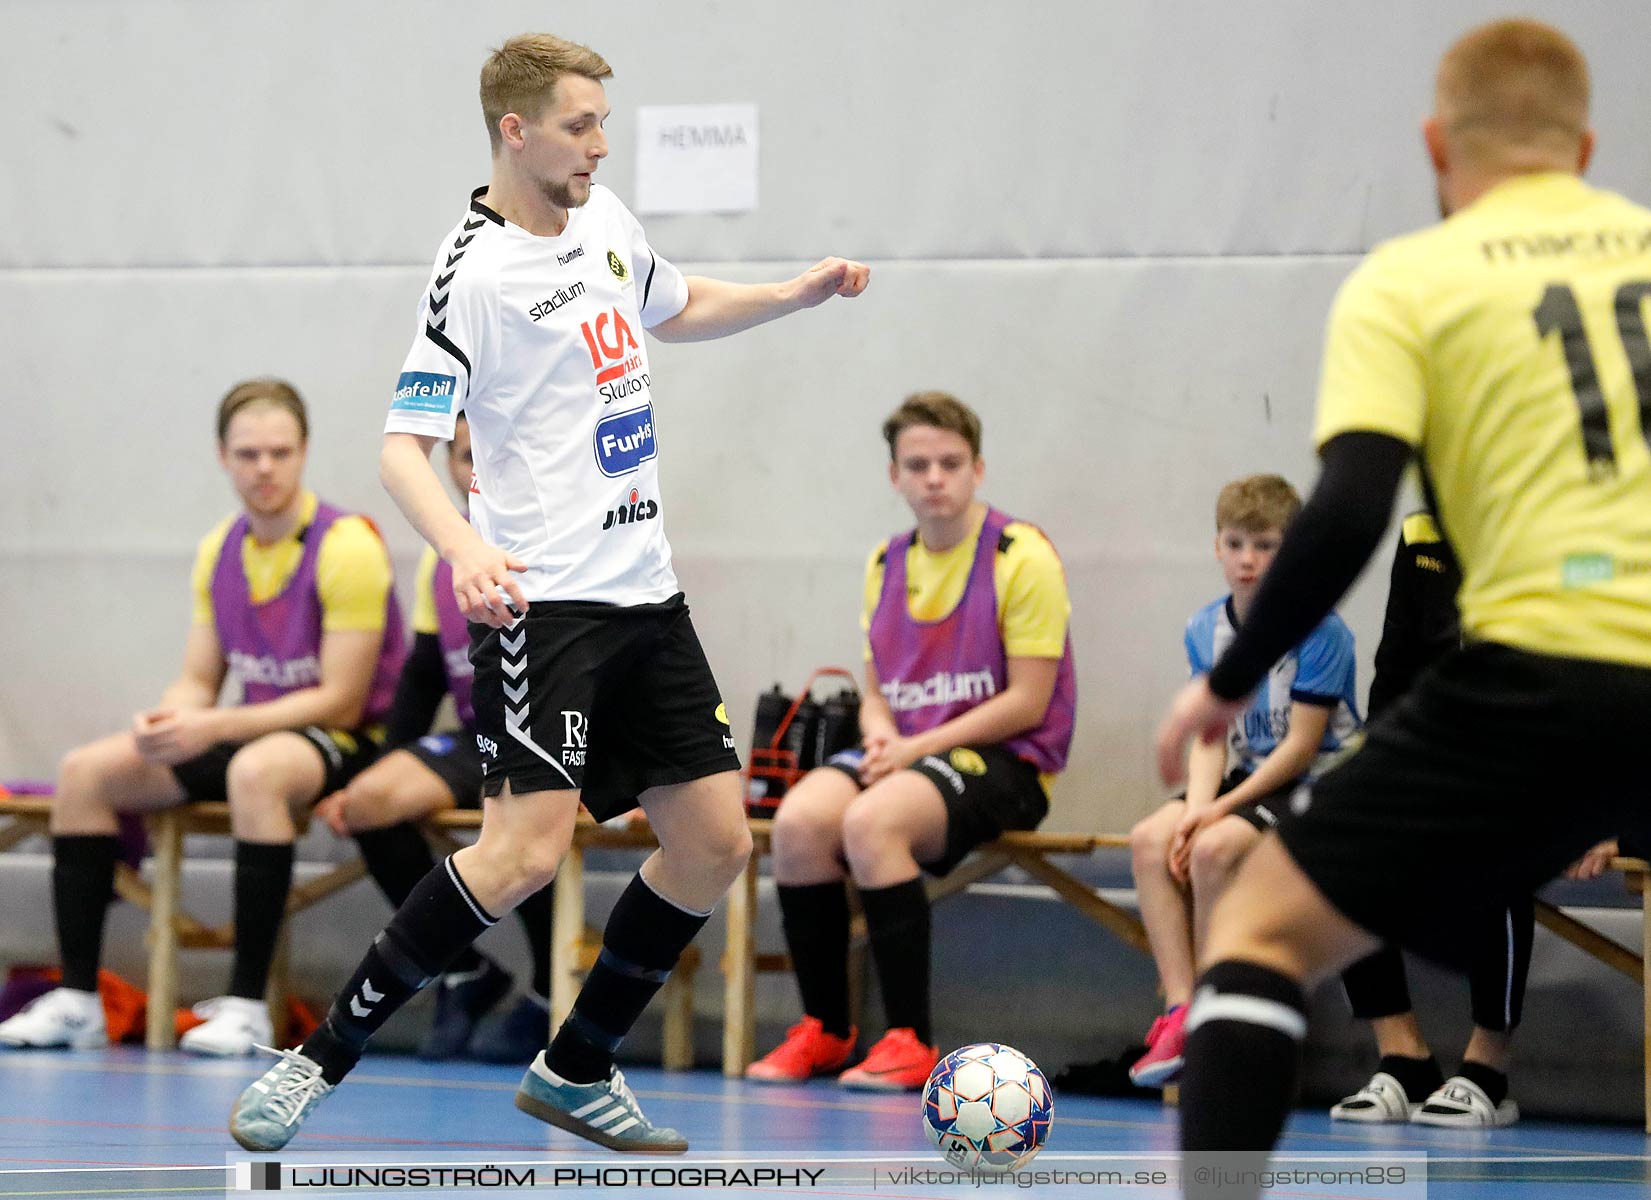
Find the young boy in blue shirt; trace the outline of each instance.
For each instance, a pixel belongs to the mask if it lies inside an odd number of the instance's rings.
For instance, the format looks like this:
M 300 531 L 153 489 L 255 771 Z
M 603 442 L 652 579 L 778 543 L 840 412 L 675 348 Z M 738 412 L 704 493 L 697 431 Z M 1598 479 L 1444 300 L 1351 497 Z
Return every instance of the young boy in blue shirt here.
M 1359 727 L 1355 693 L 1354 638 L 1345 623 L 1333 612 L 1275 666 L 1223 740 L 1191 745 L 1186 792 L 1137 824 L 1131 834 L 1133 867 L 1141 913 L 1165 995 L 1166 1010 L 1147 1034 L 1147 1052 L 1130 1070 L 1136 1084 L 1157 1088 L 1173 1080 L 1180 1071 L 1185 1041 L 1184 1020 L 1195 977 L 1195 946 L 1210 907 L 1259 835 L 1276 823 L 1280 807 L 1301 780 L 1316 775 Z M 1192 677 L 1207 674 L 1244 620 L 1289 523 L 1302 506 L 1298 493 L 1279 475 L 1255 475 L 1226 484 L 1217 497 L 1215 554 L 1230 592 L 1196 612 L 1186 626 L 1185 646 Z

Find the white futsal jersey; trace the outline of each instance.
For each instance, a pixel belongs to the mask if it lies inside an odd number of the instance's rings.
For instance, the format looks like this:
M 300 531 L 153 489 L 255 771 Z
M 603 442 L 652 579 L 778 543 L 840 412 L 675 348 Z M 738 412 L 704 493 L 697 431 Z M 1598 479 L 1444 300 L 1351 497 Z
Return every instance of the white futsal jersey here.
M 473 196 L 465 218 L 443 244 L 419 309 L 417 332 L 396 388 L 385 430 L 450 439 L 459 410 L 468 416 L 475 462 L 469 507 L 471 523 L 483 539 L 530 564 L 518 580 L 528 600 L 579 600 L 631 605 L 663 601 L 677 592 L 658 484 L 658 438 L 651 398 L 649 364 L 643 331 L 679 313 L 688 299 L 682 273 L 652 250 L 638 221 L 608 189 L 593 185 L 587 205 L 571 209 L 562 235 L 542 238 L 504 220 Z

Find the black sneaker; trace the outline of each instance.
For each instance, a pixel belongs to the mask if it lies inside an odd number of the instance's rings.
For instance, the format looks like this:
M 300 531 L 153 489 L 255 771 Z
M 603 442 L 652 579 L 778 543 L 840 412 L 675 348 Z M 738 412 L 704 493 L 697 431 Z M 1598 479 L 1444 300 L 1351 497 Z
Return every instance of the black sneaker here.
M 435 1016 L 431 1026 L 418 1047 L 417 1054 L 420 1059 L 439 1061 L 453 1058 L 464 1052 L 479 1020 L 510 990 L 511 976 L 490 960 L 483 959 L 481 966 L 469 972 L 443 975 L 438 984 Z
M 484 1062 L 518 1064 L 532 1059 L 537 1052 L 546 1046 L 551 1033 L 548 1002 L 542 998 L 524 993 L 506 1012 L 492 1016 L 479 1025 L 469 1047 L 469 1056 Z

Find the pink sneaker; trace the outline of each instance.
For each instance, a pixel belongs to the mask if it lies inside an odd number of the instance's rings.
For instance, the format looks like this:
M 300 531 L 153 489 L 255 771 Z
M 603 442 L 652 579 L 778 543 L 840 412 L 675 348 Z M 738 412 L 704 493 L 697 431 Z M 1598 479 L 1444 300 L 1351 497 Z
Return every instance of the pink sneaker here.
M 746 1068 L 745 1078 L 759 1082 L 784 1083 L 801 1082 L 815 1075 L 836 1072 L 847 1059 L 855 1044 L 858 1031 L 851 1026 L 847 1038 L 839 1038 L 825 1031 L 819 1019 L 805 1015 L 799 1023 L 789 1029 L 783 1042 L 761 1059 Z
M 937 1048 L 920 1042 L 911 1027 L 898 1027 L 889 1030 L 868 1052 L 861 1064 L 838 1075 L 838 1085 L 849 1089 L 879 1091 L 916 1091 L 922 1089 L 940 1058 Z
M 1182 1070 L 1186 1041 L 1185 1022 L 1187 1014 L 1187 1005 L 1177 1006 L 1153 1022 L 1146 1037 L 1147 1053 L 1129 1069 L 1130 1079 L 1138 1086 L 1153 1088 L 1161 1087 L 1176 1080 Z

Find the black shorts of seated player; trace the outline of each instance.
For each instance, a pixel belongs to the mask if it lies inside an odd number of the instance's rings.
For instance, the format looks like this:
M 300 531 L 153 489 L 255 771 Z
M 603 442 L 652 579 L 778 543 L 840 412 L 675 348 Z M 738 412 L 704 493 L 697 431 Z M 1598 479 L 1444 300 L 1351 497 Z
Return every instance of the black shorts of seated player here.
M 1651 669 L 1536 654 L 1481 642 L 1447 656 L 1369 730 L 1363 748 L 1312 786 L 1306 811 L 1284 815 L 1278 830 L 1291 856 L 1334 907 L 1368 931 L 1450 965 L 1466 966 L 1490 911 L 1529 895 L 1596 843 L 1636 826 L 1643 803 L 1644 778 L 1629 755 L 1600 752 L 1602 746 L 1631 746 L 1651 708 Z M 1456 903 L 1444 907 L 1425 885 L 1393 889 L 1392 880 L 1451 880 Z
M 632 809 L 640 792 L 740 768 L 722 700 L 681 593 L 664 602 L 624 607 L 586 602 L 534 602 L 524 618 L 507 630 L 471 625 L 476 720 L 486 796 L 498 796 L 508 780 L 513 794 L 578 788 L 584 806 L 600 821 Z
M 1230 815 L 1240 818 L 1261 833 L 1278 826 L 1281 815 L 1286 811 L 1293 793 L 1301 786 L 1303 780 L 1299 778 L 1290 781 L 1233 811 Z M 1248 779 L 1252 772 L 1236 769 L 1227 774 L 1220 783 L 1216 794 L 1218 798 L 1231 792 Z M 1186 795 L 1182 793 L 1176 797 L 1184 801 Z
M 923 775 L 936 785 L 946 810 L 947 822 L 944 851 L 937 860 L 920 864 L 926 872 L 940 878 L 950 873 L 972 850 L 1008 831 L 1035 829 L 1048 814 L 1049 800 L 1035 766 L 997 745 L 957 747 L 945 755 L 930 755 L 913 762 L 908 769 Z M 860 784 L 859 773 L 863 752 L 855 748 L 835 755 L 825 763 Z
M 379 757 L 382 749 L 379 740 L 364 733 L 308 726 L 292 730 L 315 748 L 323 764 L 324 782 L 316 798 L 328 795 L 346 786 Z M 227 780 L 230 762 L 245 743 L 220 741 L 196 757 L 173 765 L 171 771 L 191 800 L 203 802 L 227 802 Z
M 474 736 L 468 729 L 426 735 L 402 747 L 439 778 L 451 793 L 457 808 L 473 810 L 480 808 L 483 779 L 481 755 Z

